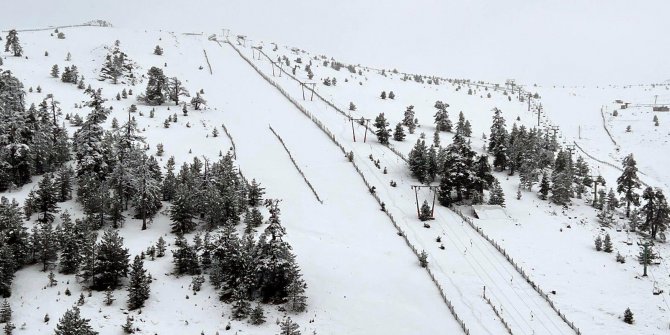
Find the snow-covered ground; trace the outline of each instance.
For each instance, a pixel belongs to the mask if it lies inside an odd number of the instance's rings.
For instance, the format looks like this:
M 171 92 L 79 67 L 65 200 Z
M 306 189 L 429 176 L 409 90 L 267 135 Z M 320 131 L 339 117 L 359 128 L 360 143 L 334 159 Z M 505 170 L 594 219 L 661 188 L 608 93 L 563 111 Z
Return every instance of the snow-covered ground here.
M 422 133 L 432 142 L 435 100 L 447 101 L 451 120 L 456 122 L 460 110 L 473 125 L 472 148 L 482 153 L 494 106 L 501 109 L 508 123 L 533 127 L 538 117 L 513 95 L 501 89 L 465 84 L 415 82 L 387 69 L 383 76 L 378 70 L 356 66 L 361 74 L 323 66 L 323 58 L 279 44 L 276 52 L 270 43 L 249 39 L 239 46 L 231 32 L 231 45 L 207 39 L 213 33 L 223 42 L 220 30 L 192 36 L 177 32 L 91 27 L 63 28 L 66 39 L 57 39 L 50 30 L 19 33 L 27 58 L 3 57 L 4 69 L 10 69 L 28 88 L 40 86 L 43 93 L 27 93 L 26 100 L 37 103 L 52 92 L 65 112 L 85 116 L 88 110 L 73 107 L 88 99 L 81 90 L 48 75 L 52 65 L 76 65 L 93 88 L 100 87 L 113 110 L 112 116 L 123 122 L 128 116 L 127 110 L 145 86 L 144 82 L 132 87 L 135 95 L 117 102 L 116 94 L 129 85 L 95 81 L 109 46 L 119 39 L 121 48 L 139 67 L 136 72 L 142 76 L 152 66 L 160 66 L 167 75 L 179 77 L 192 93 L 203 89 L 208 108 L 182 117 L 180 108 L 167 104 L 156 108 L 154 119 L 149 117 L 150 107 L 138 104 L 137 123 L 153 152 L 159 142 L 165 146 L 164 158 L 174 155 L 178 166 L 199 156 L 214 159 L 233 145 L 220 126 L 225 123 L 236 145 L 237 163 L 246 176 L 258 179 L 266 188 L 268 197 L 282 199 L 282 219 L 307 283 L 308 311 L 294 317 L 304 334 L 450 334 L 463 332 L 440 295 L 440 287 L 472 334 L 505 334 L 502 321 L 507 322 L 514 334 L 571 334 L 575 333 L 496 248 L 451 210 L 438 206 L 428 229 L 416 217 L 412 176 L 402 158 L 377 142 L 372 133 L 363 144 L 364 127 L 352 125 L 346 117 L 319 99 L 303 100 L 301 86 L 286 74 L 274 77 L 272 64 L 250 47 L 261 46 L 272 59 L 287 56 L 294 67 L 299 56 L 302 62 L 295 74 L 299 80 L 308 81 L 303 65 L 312 60 L 316 92 L 354 118 L 372 118 L 384 111 L 392 126 L 401 120 L 406 106 L 413 105 L 421 126 L 403 142 L 392 141 L 392 146 L 405 156 Z M 498 174 L 506 194 L 506 220 L 497 212 L 494 219 L 475 219 L 473 223 L 500 245 L 544 292 L 556 291 L 549 296 L 559 310 L 585 334 L 658 334 L 668 330 L 670 268 L 665 262 L 651 267 L 651 277 L 641 277 L 636 234 L 626 232 L 621 219 L 615 227 L 604 229 L 595 220 L 596 211 L 578 199 L 568 211 L 540 200 L 536 193 L 523 191 L 521 200 L 515 198 L 519 177 Z M 623 110 L 612 102 L 617 98 L 635 105 L 652 103 L 656 94 L 660 102 L 668 100 L 667 85 L 643 86 L 558 87 L 525 85 L 527 90 L 541 95 L 531 103 L 543 105 L 542 126 L 558 125 L 563 144 L 577 143 L 588 154 L 617 166 L 627 154 L 634 151 L 644 182 L 670 192 L 665 145 L 669 137 L 670 114 L 657 113 L 660 126 L 654 127 L 650 107 L 633 107 Z M 153 278 L 151 298 L 136 320 L 143 333 L 224 333 L 231 309 L 219 301 L 210 285 L 196 296 L 189 289 L 190 278 L 171 276 L 172 263 L 168 257 L 145 263 Z M 47 288 L 47 275 L 37 265 L 18 271 L 10 301 L 18 334 L 50 333 L 61 314 L 76 302 L 82 289 L 73 276 L 57 275 L 59 285 Z M 247 64 L 234 47 L 317 118 L 348 151 L 352 151 L 361 170 L 415 248 L 426 251 L 435 282 L 429 277 L 342 152 L 317 126 Z M 117 334 L 125 320 L 125 291 L 117 291 L 114 305 L 104 306 L 102 293 L 94 292 L 81 309 L 101 334 Z M 145 232 L 136 220 L 129 219 L 120 231 L 133 256 L 163 236 L 171 243 L 168 217 L 161 213 Z M 265 334 L 277 332 L 274 321 L 284 314 L 270 307 L 269 323 L 259 327 L 232 321 L 232 333 Z M 318 202 L 269 128 L 276 130 L 324 203 Z M 593 246 L 595 236 L 610 233 L 616 247 L 614 254 L 598 253 Z M 620 171 L 589 158 L 589 164 L 613 186 Z M 3 195 L 23 200 L 38 178 L 33 183 Z M 619 320 L 627 306 L 635 313 L 636 323 L 630 326 Z M 164 129 L 162 121 L 176 112 L 179 121 Z M 483 289 L 503 318 L 500 319 L 482 297 Z M 78 215 L 80 206 L 70 201 L 62 206 Z M 381 91 L 394 91 L 396 98 L 380 100 Z M 337 78 L 337 86 L 322 85 L 325 77 Z M 614 261 L 616 251 L 627 257 L 624 265 Z M 670 251 L 664 243 L 656 250 L 667 258 Z M 442 144 L 450 143 L 452 134 L 440 133 Z M 165 49 L 161 57 L 151 53 L 157 44 Z M 655 286 L 666 290 L 662 295 L 651 295 Z M 374 166 L 368 155 L 380 160 L 381 169 Z M 419 200 L 433 198 L 426 190 Z M 51 322 L 43 323 L 44 313 L 50 314 Z M 215 127 L 222 133 L 217 138 L 211 135 Z M 603 117 L 614 141 L 603 128 Z M 466 216 L 472 216 L 471 208 L 462 208 Z M 348 112 L 350 101 L 358 107 Z M 62 295 L 67 286 L 73 295 Z M 73 60 L 64 61 L 69 51 Z

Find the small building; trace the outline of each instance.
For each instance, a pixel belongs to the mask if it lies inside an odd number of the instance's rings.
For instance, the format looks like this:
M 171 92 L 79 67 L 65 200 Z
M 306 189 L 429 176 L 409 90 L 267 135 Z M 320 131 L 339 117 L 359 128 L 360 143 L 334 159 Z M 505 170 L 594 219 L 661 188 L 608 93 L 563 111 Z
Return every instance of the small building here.
M 653 106 L 652 109 L 652 111 L 657 112 L 668 112 L 670 111 L 670 107 L 666 106 Z

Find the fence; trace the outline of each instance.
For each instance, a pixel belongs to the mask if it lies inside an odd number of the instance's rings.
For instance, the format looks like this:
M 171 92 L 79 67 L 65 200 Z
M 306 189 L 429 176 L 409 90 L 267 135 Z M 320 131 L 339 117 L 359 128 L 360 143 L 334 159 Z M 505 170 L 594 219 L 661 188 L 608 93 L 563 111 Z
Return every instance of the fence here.
M 454 208 L 453 211 L 467 223 L 478 233 L 500 252 L 514 268 L 526 281 L 551 307 L 559 316 L 577 335 L 581 335 L 580 329 L 576 327 L 573 322 L 569 321 L 563 313 L 555 306 L 554 302 L 550 299 L 548 294 L 543 291 L 526 273 L 516 261 L 511 257 L 508 252 L 494 240 L 484 233 L 481 228 L 475 225 L 471 218 L 466 216 L 458 209 Z
M 304 173 L 299 166 L 294 158 L 283 140 L 277 132 L 269 125 L 269 128 L 271 132 L 275 135 L 282 145 L 287 153 L 288 153 L 290 159 L 295 167 L 315 196 L 318 201 L 322 204 L 323 204 L 323 202 L 312 185 L 309 181 Z
M 329 100 L 325 98 L 313 88 L 310 87 L 301 81 L 290 73 L 283 69 L 283 67 L 279 67 L 279 70 L 311 92 L 318 98 L 330 107 L 340 114 L 346 118 L 351 117 Z M 391 150 L 395 154 L 406 162 L 409 162 L 404 155 L 397 149 L 390 144 L 384 145 Z M 259 48 L 253 48 L 261 54 L 265 56 L 271 63 L 272 59 Z M 372 129 L 366 124 L 361 125 L 366 127 L 369 132 L 374 133 L 373 129 Z
M 623 169 L 613 164 L 599 159 L 586 152 L 582 147 L 577 144 L 577 142 L 573 141 L 574 145 L 585 155 L 593 160 L 622 172 L 624 171 Z M 647 187 L 649 187 L 649 185 L 643 181 L 638 179 L 638 181 L 642 184 Z M 639 173 L 643 175 L 647 175 L 642 172 L 638 170 Z
M 490 306 L 505 328 L 510 335 L 514 335 L 508 323 L 505 321 L 500 312 L 492 303 L 490 299 L 484 295 L 483 298 L 489 305 Z
M 226 126 L 222 123 L 221 125 L 224 131 L 224 132 L 229 139 L 230 140 L 233 152 L 233 156 L 236 160 L 237 159 L 236 154 L 236 146 L 234 141 Z
M 322 130 L 340 149 L 346 155 L 347 151 L 337 140 L 334 134 L 323 125 L 318 119 L 295 100 L 276 83 L 266 75 L 254 64 L 245 56 L 241 52 L 238 48 L 228 41 L 226 41 L 240 56 L 244 60 L 265 80 L 273 86 L 288 100 Z M 431 267 L 425 267 L 431 279 L 436 286 L 443 300 L 447 306 L 450 312 L 466 335 L 470 335 L 470 332 L 465 323 L 456 312 L 451 302 L 447 297 L 442 287 L 438 282 L 430 268 Z M 413 252 L 418 259 L 421 253 L 411 243 L 404 232 L 398 224 L 391 213 L 384 211 L 400 235 L 408 246 Z M 362 179 L 368 190 L 372 190 L 372 186 L 367 180 L 355 161 L 351 160 L 352 164 Z M 381 207 L 383 202 L 376 193 L 370 192 Z M 218 40 L 216 42 L 220 44 Z
M 209 70 L 210 74 L 213 74 L 211 65 L 207 54 L 205 49 L 203 49 L 204 54 Z
M 616 146 L 618 146 L 617 142 L 614 139 L 608 128 L 607 129 L 606 121 L 603 110 L 602 106 L 600 112 L 601 114 L 603 127 L 607 134 L 608 134 L 609 138 L 613 143 Z

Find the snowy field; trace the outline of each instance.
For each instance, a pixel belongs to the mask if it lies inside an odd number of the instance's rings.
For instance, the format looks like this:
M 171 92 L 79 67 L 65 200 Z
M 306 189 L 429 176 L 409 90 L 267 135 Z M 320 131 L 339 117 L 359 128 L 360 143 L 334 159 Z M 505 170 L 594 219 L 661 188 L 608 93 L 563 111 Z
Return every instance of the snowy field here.
M 538 126 L 535 110 L 541 103 L 540 128 L 556 126 L 561 145 L 579 144 L 574 154 L 584 156 L 594 171 L 606 178 L 608 189 L 615 186 L 623 157 L 634 152 L 643 182 L 670 192 L 667 146 L 670 135 L 670 113 L 652 112 L 646 104 L 669 101 L 668 85 L 576 87 L 524 85 L 524 89 L 540 96 L 522 101 L 505 83 L 452 83 L 426 75 L 421 83 L 391 68 L 383 71 L 351 63 L 355 71 L 323 65 L 332 57 L 252 38 L 237 41 L 237 32 L 215 31 L 193 34 L 178 32 L 99 27 L 60 28 L 66 39 L 57 39 L 52 29 L 19 33 L 26 57 L 3 56 L 2 70 L 9 70 L 34 92 L 26 93 L 26 102 L 38 103 L 52 93 L 65 113 L 85 117 L 89 109 L 74 107 L 89 99 L 84 92 L 49 75 L 51 67 L 76 65 L 90 86 L 101 89 L 113 110 L 105 125 L 126 120 L 131 103 L 139 108 L 133 115 L 153 154 L 160 143 L 166 150 L 159 163 L 174 155 L 177 167 L 196 158 L 215 160 L 234 146 L 223 130 L 224 124 L 235 144 L 236 163 L 244 174 L 261 182 L 269 198 L 282 198 L 282 221 L 307 285 L 308 309 L 302 314 L 289 314 L 304 334 L 464 334 L 457 317 L 472 334 L 576 334 L 570 323 L 584 334 L 663 334 L 669 330 L 670 250 L 665 243 L 656 243 L 661 263 L 650 266 L 650 276 L 642 278 L 637 234 L 627 232 L 623 212 L 617 213 L 615 225 L 605 229 L 596 221 L 597 210 L 588 205 L 591 190 L 567 209 L 539 199 L 537 185 L 516 199 L 519 177 L 496 171 L 507 199 L 505 209 L 482 207 L 477 220 L 471 206 L 458 207 L 473 223 L 472 227 L 452 209 L 436 205 L 435 218 L 427 229 L 416 217 L 416 200 L 432 200 L 434 194 L 424 189 L 417 196 L 409 186 L 420 184 L 412 177 L 404 159 L 422 133 L 432 143 L 436 100 L 449 103 L 449 116 L 455 124 L 460 111 L 472 125 L 471 147 L 484 154 L 494 106 L 501 109 L 508 125 Z M 103 292 L 93 292 L 80 309 L 99 334 L 120 334 L 126 314 L 134 315 L 141 334 L 275 334 L 279 328 L 275 323 L 287 313 L 272 305 L 265 308 L 268 322 L 258 327 L 231 318 L 230 306 L 220 301 L 208 281 L 197 295 L 192 295 L 189 276 L 175 277 L 169 251 L 167 256 L 144 264 L 154 278 L 149 299 L 140 311 L 127 311 L 124 290 L 117 290 L 114 305 L 105 306 Z M 58 286 L 48 287 L 47 275 L 38 264 L 18 270 L 10 297 L 16 334 L 51 334 L 60 316 L 87 292 L 74 276 L 57 274 Z M 149 117 L 152 107 L 136 102 L 136 95 L 144 91 L 146 78 L 135 85 L 96 80 L 105 57 L 116 40 L 137 66 L 136 73 L 143 75 L 153 66 L 181 79 L 192 94 L 202 89 L 208 107 L 182 115 L 180 107 L 168 102 L 155 108 L 155 117 Z M 140 231 L 141 221 L 129 217 L 120 232 L 132 258 L 162 237 L 173 244 L 167 202 L 146 231 Z M 390 148 L 379 144 L 374 134 L 349 119 L 374 118 L 383 111 L 393 128 L 409 105 L 413 105 L 420 126 L 402 142 L 391 141 Z M 612 236 L 614 253 L 595 252 L 593 239 L 606 233 Z M 32 183 L 1 195 L 23 202 L 40 179 L 36 176 Z M 277 132 L 322 201 L 318 201 L 269 127 Z M 405 236 L 400 235 L 361 177 L 371 184 Z M 60 205 L 76 217 L 82 215 L 81 205 L 72 200 Z M 428 253 L 428 272 L 422 268 L 412 248 Z M 624 324 L 622 314 L 628 306 L 635 314 L 635 325 Z M 335 142 L 351 153 L 361 173 L 357 172 Z M 321 100 L 297 82 L 314 83 Z M 115 99 L 124 87 L 135 93 L 127 99 Z M 441 144 L 451 143 L 453 133 L 439 133 Z M 175 112 L 179 118 L 166 129 L 163 121 Z M 484 235 L 496 242 L 515 263 L 516 267 Z M 627 259 L 623 265 L 614 261 L 617 251 Z M 162 56 L 152 54 L 156 44 L 165 49 Z M 316 125 L 317 121 L 334 135 L 331 139 Z M 394 92 L 395 98 L 380 99 L 381 92 Z M 310 79 L 304 66 L 310 61 L 314 77 Z M 553 308 L 534 287 L 549 295 Z M 617 99 L 632 103 L 622 110 Z M 325 79 L 336 79 L 336 85 L 323 85 Z M 78 129 L 66 123 L 70 136 Z M 268 60 L 284 62 L 281 69 Z M 299 108 L 313 114 L 312 121 Z M 651 293 L 656 289 L 665 290 L 658 296 Z M 659 126 L 651 121 L 658 114 Z M 72 296 L 62 294 L 68 287 Z

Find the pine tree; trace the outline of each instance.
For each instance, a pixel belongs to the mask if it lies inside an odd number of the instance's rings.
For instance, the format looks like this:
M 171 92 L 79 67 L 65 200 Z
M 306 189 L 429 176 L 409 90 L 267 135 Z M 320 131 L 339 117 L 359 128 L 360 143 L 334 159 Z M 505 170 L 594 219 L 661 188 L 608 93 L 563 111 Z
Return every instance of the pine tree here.
M 386 99 L 386 95 L 387 96 L 385 91 L 382 91 L 380 96 L 382 100 L 383 99 Z
M 179 104 L 179 100 L 181 96 L 190 97 L 189 93 L 178 78 L 173 77 L 168 80 L 167 88 L 169 99 L 175 102 L 175 106 Z
M 60 262 L 61 272 L 65 274 L 71 274 L 78 272 L 81 261 L 81 249 L 82 237 L 81 234 L 85 233 L 78 230 L 82 229 L 81 224 L 78 225 L 73 223 L 69 213 L 66 210 L 61 216 L 61 224 L 63 235 L 60 244 L 61 249 Z
M 163 104 L 166 100 L 164 93 L 167 92 L 167 80 L 161 68 L 153 67 L 148 70 L 148 77 L 149 77 L 145 94 L 137 98 L 143 101 L 150 105 L 159 105 Z
M 604 239 L 603 246 L 603 251 L 610 253 L 613 251 L 613 247 L 610 235 L 608 234 L 606 234 Z
M 141 218 L 142 220 L 142 230 L 147 230 L 147 220 L 152 218 L 162 206 L 160 191 L 160 177 L 152 173 L 152 161 L 144 153 L 141 159 L 135 188 L 138 190 L 134 200 L 136 207 L 136 217 Z
M 643 191 L 642 198 L 647 201 L 640 211 L 645 217 L 643 222 L 639 225 L 639 229 L 643 231 L 649 231 L 652 239 L 655 239 L 658 233 L 666 230 L 670 216 L 670 209 L 668 206 L 667 201 L 661 189 L 653 190 L 650 186 Z
M 542 200 L 546 200 L 548 196 L 550 190 L 549 179 L 547 174 L 546 171 L 543 171 L 542 178 L 540 184 L 540 191 L 539 189 L 540 196 Z
M 2 306 L 0 308 L 0 323 L 6 323 L 10 321 L 11 321 L 12 315 L 12 310 L 8 300 L 4 299 Z
M 624 197 L 626 201 L 626 217 L 630 217 L 630 210 L 631 204 L 638 206 L 640 205 L 639 196 L 635 190 L 640 188 L 640 184 L 637 172 L 636 162 L 632 154 L 629 154 L 623 161 L 622 165 L 624 169 L 621 176 L 617 178 L 617 191 L 619 194 L 624 193 Z
M 173 251 L 173 262 L 175 265 L 175 270 L 178 275 L 185 274 L 193 275 L 197 275 L 201 273 L 201 271 L 197 253 L 194 247 L 190 246 L 186 240 L 180 237 L 177 244 L 178 249 Z
M 6 298 L 11 295 L 11 287 L 15 272 L 18 266 L 14 259 L 12 251 L 9 244 L 4 244 L 0 245 L 0 296 Z
M 306 285 L 298 274 L 291 282 L 287 288 L 286 307 L 288 311 L 296 313 L 304 312 L 307 306 L 305 292 L 305 287 Z
M 414 133 L 416 127 L 414 105 L 409 105 L 404 113 L 404 117 L 402 122 L 404 126 L 408 127 L 408 130 L 410 134 Z
M 68 309 L 58 323 L 55 330 L 55 335 L 97 335 L 99 332 L 94 331 L 89 324 L 90 320 L 81 317 L 79 308 L 75 305 L 72 309 Z
M 255 179 L 252 179 L 251 185 L 249 186 L 248 195 L 248 199 L 249 199 L 248 203 L 250 207 L 255 207 L 261 205 L 263 197 L 265 193 L 263 186 L 262 188 L 259 182 L 258 184 Z
M 375 133 L 376 133 L 378 139 L 381 144 L 389 144 L 389 138 L 392 130 L 388 128 L 389 124 L 384 115 L 384 113 L 380 113 L 375 119 L 374 125 L 377 129 Z
M 184 186 L 179 186 L 177 190 L 170 209 L 170 218 L 172 221 L 172 232 L 178 235 L 182 235 L 190 232 L 194 230 L 197 224 L 193 220 L 196 213 L 195 201 L 193 191 Z
M 113 290 L 108 288 L 105 292 L 105 300 L 104 298 L 105 305 L 109 306 L 110 305 L 114 302 Z
M 129 260 L 128 249 L 123 248 L 123 238 L 119 236 L 115 230 L 106 230 L 103 234 L 100 242 L 97 246 L 97 251 L 95 257 L 95 264 L 93 280 L 93 288 L 100 290 L 104 290 L 110 288 L 114 289 L 118 286 L 121 277 L 127 277 L 128 271 L 128 264 Z
M 158 239 L 156 246 L 157 253 L 157 257 L 162 257 L 165 255 L 166 247 L 166 243 L 162 236 Z
M 507 153 L 508 133 L 505 127 L 505 119 L 502 117 L 500 109 L 494 107 L 494 113 L 489 140 L 488 151 L 492 154 L 494 159 L 493 166 L 499 170 L 504 170 L 506 167 L 508 158 Z
M 48 222 L 41 223 L 38 231 L 38 235 L 35 239 L 39 241 L 37 253 L 37 259 L 43 266 L 43 271 L 47 270 L 50 264 L 52 264 L 57 258 L 57 254 L 58 244 L 53 228 L 52 224 Z
M 20 46 L 17 30 L 13 29 L 8 32 L 7 38 L 6 36 L 5 52 L 10 52 L 10 49 L 14 56 L 18 57 L 22 56 L 23 51 L 21 45 Z
M 154 51 L 154 55 L 163 55 L 163 49 L 158 45 L 156 45 Z
M 5 325 L 3 330 L 4 334 L 5 335 L 12 335 L 13 333 L 13 329 L 15 329 L 15 328 L 14 324 L 10 321 L 8 321 Z
M 602 249 L 602 238 L 599 236 L 598 235 L 594 241 L 594 243 L 596 251 L 601 251 Z
M 53 175 L 50 173 L 47 173 L 38 184 L 38 189 L 36 193 L 36 198 L 33 203 L 36 209 L 40 214 L 39 220 L 42 222 L 52 222 L 54 219 L 54 213 L 58 213 L 58 208 L 57 204 L 59 197 L 59 193 L 54 184 Z
M 60 74 L 59 68 L 57 64 L 55 64 L 52 66 L 51 73 L 50 71 L 51 76 L 55 78 L 59 78 L 59 74 Z
M 426 199 L 424 201 L 420 208 L 420 212 L 419 219 L 422 221 L 426 221 L 432 219 L 431 207 L 428 203 Z
M 298 328 L 300 328 L 298 324 L 292 321 L 290 317 L 285 317 L 283 321 L 280 324 L 280 331 L 277 335 L 300 335 L 301 333 Z
M 424 141 L 418 138 L 415 145 L 408 155 L 408 162 L 410 170 L 413 176 L 417 178 L 421 183 L 427 181 L 427 149 Z
M 201 93 L 196 93 L 196 96 L 191 99 L 190 103 L 194 108 L 196 110 L 200 110 L 200 109 L 202 106 L 207 104 L 207 102 L 203 97 L 202 99 Z
M 398 123 L 395 128 L 395 130 L 393 134 L 393 139 L 397 141 L 402 141 L 404 140 L 406 136 L 404 132 L 404 130 L 402 126 L 402 123 Z
M 122 330 L 123 330 L 125 334 L 131 334 L 135 333 L 134 325 L 133 323 L 134 319 L 129 315 L 127 315 L 125 324 L 122 326 Z
M 624 322 L 628 324 L 633 324 L 634 322 L 634 317 L 632 311 L 629 309 L 631 308 L 626 308 L 625 312 L 624 313 Z
M 149 277 L 144 268 L 142 259 L 138 256 L 135 256 L 129 275 L 128 296 L 128 308 L 133 310 L 144 306 L 144 302 L 149 298 L 150 289 L 149 284 Z
M 251 312 L 251 308 L 248 299 L 247 287 L 243 284 L 238 286 L 235 290 L 233 294 L 233 298 L 234 302 L 232 308 L 232 315 L 233 319 L 238 320 L 242 320 L 248 317 Z
M 265 323 L 265 318 L 263 309 L 261 303 L 257 304 L 255 308 L 251 311 L 250 318 L 249 322 L 254 325 L 259 325 Z
M 489 198 L 489 205 L 499 205 L 503 207 L 505 207 L 505 200 L 503 191 L 501 186 L 498 180 L 496 179 L 495 179 L 492 186 L 491 191 Z

